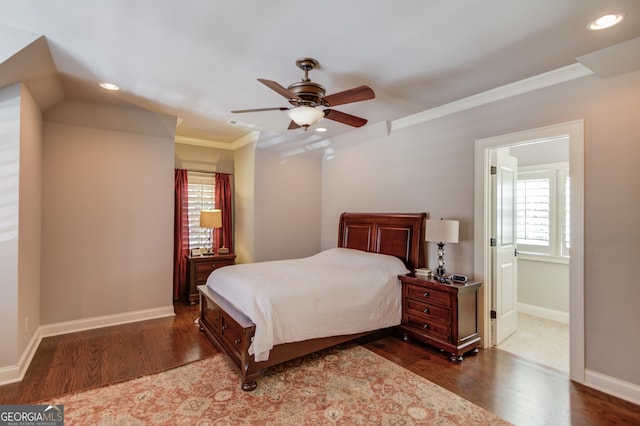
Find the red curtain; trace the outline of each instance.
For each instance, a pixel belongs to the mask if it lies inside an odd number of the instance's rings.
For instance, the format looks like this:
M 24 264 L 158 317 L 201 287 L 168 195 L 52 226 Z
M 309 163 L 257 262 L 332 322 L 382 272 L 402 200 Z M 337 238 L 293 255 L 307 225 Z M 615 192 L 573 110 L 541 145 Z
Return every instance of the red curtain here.
M 230 253 L 233 253 L 232 228 L 232 200 L 230 178 L 230 174 L 216 173 L 215 176 L 215 203 L 216 209 L 221 209 L 222 221 L 222 226 L 221 231 L 215 228 L 215 235 L 214 239 L 216 248 L 225 247 L 229 249 Z
M 173 289 L 173 296 L 174 300 L 180 300 L 186 298 L 187 288 L 187 284 L 186 280 L 187 272 L 187 264 L 186 257 L 189 252 L 188 202 L 188 185 L 187 170 L 175 169 L 174 180 L 175 197 L 174 218 L 174 266 Z

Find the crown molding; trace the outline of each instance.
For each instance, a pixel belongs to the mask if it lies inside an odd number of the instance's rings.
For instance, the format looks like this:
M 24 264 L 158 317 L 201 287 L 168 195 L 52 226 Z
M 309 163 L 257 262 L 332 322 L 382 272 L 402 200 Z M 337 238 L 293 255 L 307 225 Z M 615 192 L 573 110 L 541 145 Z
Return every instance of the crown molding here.
M 426 122 L 473 108 L 522 94 L 580 78 L 593 74 L 593 71 L 580 63 L 574 63 L 574 64 L 499 87 L 456 101 L 411 115 L 395 120 L 391 122 L 391 132 L 407 127 Z
M 210 148 L 229 150 L 235 150 L 241 147 L 257 140 L 260 133 L 259 131 L 252 131 L 247 134 L 239 138 L 232 142 L 223 142 L 206 139 L 176 135 L 174 139 L 175 143 L 199 146 Z

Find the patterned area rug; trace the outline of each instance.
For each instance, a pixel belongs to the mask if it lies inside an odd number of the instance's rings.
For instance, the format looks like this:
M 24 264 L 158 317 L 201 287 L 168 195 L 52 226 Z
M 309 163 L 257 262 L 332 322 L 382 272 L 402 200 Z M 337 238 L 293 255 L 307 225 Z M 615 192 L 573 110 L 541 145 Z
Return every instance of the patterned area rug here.
M 64 404 L 65 425 L 146 425 L 150 424 L 183 425 L 412 425 L 503 425 L 510 424 L 493 414 L 362 347 L 351 344 L 330 349 L 269 369 L 258 381 L 258 388 L 252 392 L 243 392 L 240 387 L 240 377 L 228 358 L 221 354 L 174 369 L 109 386 L 55 398 L 42 404 Z

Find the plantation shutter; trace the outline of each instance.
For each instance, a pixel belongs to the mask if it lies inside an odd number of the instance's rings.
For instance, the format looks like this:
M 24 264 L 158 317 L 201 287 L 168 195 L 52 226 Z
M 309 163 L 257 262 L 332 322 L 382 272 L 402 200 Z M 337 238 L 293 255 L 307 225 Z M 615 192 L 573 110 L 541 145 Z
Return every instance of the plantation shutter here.
M 517 195 L 517 235 L 518 251 L 527 255 L 540 255 L 554 257 L 569 257 L 570 243 L 570 187 L 569 168 L 563 163 L 554 163 L 545 165 L 523 167 L 518 172 Z
M 215 179 L 213 173 L 190 172 L 188 174 L 188 212 L 189 234 L 189 248 L 201 248 L 207 246 L 207 241 L 210 230 L 199 227 L 200 210 L 210 210 L 215 208 Z
M 517 185 L 517 240 L 518 246 L 536 246 L 535 251 L 539 251 L 547 252 L 550 247 L 551 229 L 551 186 L 549 177 L 530 177 L 532 178 L 519 179 Z

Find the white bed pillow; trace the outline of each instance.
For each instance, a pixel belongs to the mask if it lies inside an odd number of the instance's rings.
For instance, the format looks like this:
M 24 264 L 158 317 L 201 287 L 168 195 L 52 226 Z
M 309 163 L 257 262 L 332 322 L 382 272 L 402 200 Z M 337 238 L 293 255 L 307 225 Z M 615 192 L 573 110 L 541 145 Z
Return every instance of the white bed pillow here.
M 389 255 L 364 251 L 355 249 L 337 247 L 325 250 L 311 257 L 317 260 L 338 265 L 364 267 L 368 266 L 381 268 L 397 275 L 405 274 L 410 272 L 399 258 Z

